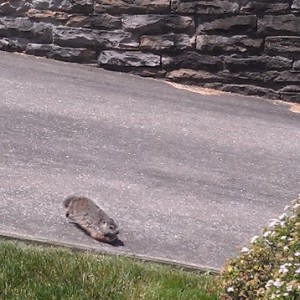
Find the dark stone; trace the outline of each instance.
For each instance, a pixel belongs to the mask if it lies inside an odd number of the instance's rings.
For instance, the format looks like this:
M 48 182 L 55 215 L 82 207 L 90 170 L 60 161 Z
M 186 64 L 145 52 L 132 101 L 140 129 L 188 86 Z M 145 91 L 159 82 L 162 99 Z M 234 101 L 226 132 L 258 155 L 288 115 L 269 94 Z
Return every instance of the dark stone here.
M 278 70 L 291 69 L 293 61 L 290 59 L 282 57 L 261 56 L 249 57 L 236 57 L 228 56 L 224 58 L 227 69 L 232 72 L 245 71 L 253 71 L 257 72 L 258 71 L 263 72 L 269 70 Z
M 170 0 L 95 0 L 95 4 L 94 8 L 96 13 L 110 13 L 115 15 L 123 13 L 129 13 L 131 14 L 140 13 L 144 14 L 149 13 L 160 13 L 169 12 Z
M 54 39 L 54 43 L 64 47 L 76 47 L 74 48 L 91 47 L 110 48 L 127 49 L 138 48 L 139 44 L 136 38 L 132 37 L 131 33 L 120 31 L 113 31 L 95 30 L 79 28 L 63 27 L 58 27 L 53 31 Z
M 300 37 L 298 36 L 273 36 L 269 37 L 266 37 L 265 42 L 265 50 L 267 54 L 272 55 L 277 55 L 289 57 L 295 59 L 300 59 Z
M 187 33 L 190 32 L 194 32 L 195 26 L 194 20 L 190 17 L 185 16 L 167 15 L 151 15 L 129 15 L 123 16 L 122 20 L 123 30 L 129 31 L 136 32 L 140 34 L 150 33 L 152 34 L 156 33 L 160 34 L 168 31 L 183 32 Z
M 3 38 L 1 39 L 0 40 L 0 50 L 8 51 L 13 52 L 22 52 L 25 50 L 26 46 L 29 41 L 28 39 L 20 38 Z
M 220 15 L 237 13 L 239 8 L 239 0 L 207 0 L 203 1 L 187 0 L 171 0 L 171 9 L 176 12 L 182 14 L 199 14 L 210 15 L 210 14 L 214 15 L 218 14 Z
M 257 20 L 255 16 L 251 15 L 241 15 L 237 16 L 226 17 L 221 19 L 217 19 L 207 22 L 208 21 L 203 22 L 200 18 L 198 21 L 199 24 L 197 28 L 198 33 L 202 32 L 215 33 L 224 33 L 229 32 L 231 35 L 241 33 L 241 34 L 250 33 L 256 32 Z
M 241 5 L 240 12 L 243 13 L 262 14 L 271 13 L 269 14 L 275 13 L 279 13 L 283 14 L 288 12 L 290 9 L 290 5 L 288 1 L 282 0 L 277 0 L 269 1 L 269 2 L 265 0 L 241 0 Z
M 288 14 L 290 15 L 267 15 L 262 18 L 258 20 L 258 32 L 266 35 L 281 34 L 279 35 L 287 34 L 291 35 L 292 34 L 299 34 L 300 30 L 300 16 L 296 16 L 292 14 Z
M 160 56 L 155 54 L 142 52 L 138 51 L 122 51 L 109 50 L 105 51 L 102 51 L 98 59 L 98 63 L 101 65 L 106 65 L 122 67 L 156 67 L 160 66 Z
M 300 85 L 289 85 L 280 89 L 279 92 L 282 100 L 295 102 L 300 103 Z
M 32 4 L 33 8 L 40 10 L 47 10 L 49 9 L 55 11 L 64 11 L 70 13 L 76 13 L 87 14 L 92 12 L 93 10 L 93 0 L 52 0 L 48 1 L 40 0 L 32 0 Z
M 298 103 L 300 103 L 300 93 L 298 92 L 280 92 L 280 94 L 281 100 L 293 102 Z
M 141 37 L 140 48 L 141 50 L 162 51 L 168 51 L 187 50 L 192 48 L 194 44 L 194 38 L 192 38 L 185 34 L 163 34 L 165 35 L 155 36 L 146 36 L 146 35 Z
M 15 1 L 0 1 L 3 3 L 0 3 L 0 15 L 2 15 L 9 16 L 7 15 L 14 16 L 25 16 L 25 14 L 31 7 L 31 3 L 27 1 L 17 0 L 13 0 Z
M 117 16 L 112 16 L 108 14 L 102 14 L 100 15 L 95 15 L 91 16 L 90 20 L 91 24 L 92 27 L 98 29 L 120 29 L 121 27 L 121 17 Z
M 51 44 L 47 45 L 35 44 L 28 44 L 26 48 L 26 53 L 29 54 L 39 56 L 44 56 L 46 57 L 69 62 L 86 63 L 90 63 L 96 59 L 96 52 L 88 49 L 82 48 L 66 48 L 60 47 L 56 45 Z
M 288 85 L 290 86 L 286 86 L 280 89 L 279 91 L 282 100 L 291 101 L 295 102 L 300 103 L 300 85 Z
M 223 66 L 221 59 L 217 56 L 203 55 L 193 51 L 189 51 L 178 55 L 170 56 L 162 55 L 162 64 L 163 68 L 168 69 L 176 69 L 181 68 L 199 70 L 205 70 L 213 72 L 222 70 Z
M 288 84 L 296 84 L 300 83 L 300 73 L 296 72 L 286 71 L 269 71 L 261 74 L 261 79 L 265 82 L 267 82 L 271 84 L 274 83 L 278 83 L 283 84 L 281 83 Z
M 35 40 L 35 42 L 42 43 L 52 43 L 52 26 L 48 24 L 40 23 L 35 23 L 27 18 L 22 18 L 16 17 L 18 18 L 0 18 L 0 36 L 5 37 L 16 37 Z
M 223 91 L 228 92 L 246 95 L 254 95 L 259 96 L 266 97 L 270 99 L 279 99 L 280 97 L 279 93 L 270 88 L 262 87 L 254 85 L 240 84 L 225 84 L 220 88 L 219 89 Z
M 210 54 L 212 55 L 226 53 L 243 53 L 258 54 L 262 48 L 263 39 L 259 38 L 251 38 L 245 35 L 240 35 L 228 37 L 216 35 L 198 35 L 196 41 L 196 49 L 201 52 Z
M 294 0 L 291 7 L 293 13 L 295 13 L 299 14 L 300 12 L 300 0 Z

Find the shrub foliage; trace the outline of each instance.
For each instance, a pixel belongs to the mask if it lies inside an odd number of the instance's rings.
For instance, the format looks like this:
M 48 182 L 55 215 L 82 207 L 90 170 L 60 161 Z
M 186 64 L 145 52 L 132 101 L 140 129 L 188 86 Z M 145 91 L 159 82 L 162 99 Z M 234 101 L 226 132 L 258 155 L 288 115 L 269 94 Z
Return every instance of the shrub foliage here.
M 262 236 L 257 236 L 253 237 L 249 248 L 244 247 L 239 257 L 231 259 L 224 268 L 221 273 L 221 278 L 223 293 L 221 299 L 226 300 L 259 299 L 263 300 L 278 299 L 295 300 L 300 298 L 300 194 L 298 199 L 294 200 L 291 206 L 287 206 L 284 213 L 277 219 L 272 220 L 268 227 L 263 230 Z

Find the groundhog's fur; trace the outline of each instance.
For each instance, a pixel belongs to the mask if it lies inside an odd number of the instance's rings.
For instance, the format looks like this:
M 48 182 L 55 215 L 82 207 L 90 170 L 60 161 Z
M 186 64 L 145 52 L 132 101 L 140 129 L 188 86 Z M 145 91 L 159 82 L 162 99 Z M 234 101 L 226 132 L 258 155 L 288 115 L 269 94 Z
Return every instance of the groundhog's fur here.
M 85 231 L 93 238 L 100 241 L 110 243 L 114 242 L 117 238 L 119 231 L 117 226 L 112 218 L 111 218 L 89 198 L 82 196 L 70 196 L 65 199 L 63 203 L 64 207 L 67 208 L 66 216 Z

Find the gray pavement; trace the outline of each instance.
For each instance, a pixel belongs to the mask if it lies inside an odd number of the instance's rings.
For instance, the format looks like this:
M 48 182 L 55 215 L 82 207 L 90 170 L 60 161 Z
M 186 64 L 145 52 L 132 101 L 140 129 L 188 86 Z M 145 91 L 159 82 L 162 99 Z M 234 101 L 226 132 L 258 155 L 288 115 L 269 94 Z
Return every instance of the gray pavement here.
M 277 105 L 262 99 L 225 94 L 220 96 L 208 96 L 177 89 L 165 83 L 90 67 L 15 54 L 0 52 L 0 234 L 20 236 L 111 252 L 169 261 L 200 267 L 220 268 L 227 258 L 233 255 L 267 224 L 268 220 L 281 214 L 284 206 L 300 193 L 300 115 L 290 112 L 286 106 Z M 121 228 L 120 238 L 125 246 L 115 247 L 94 241 L 66 220 L 62 200 L 70 194 L 83 194 L 92 198 L 114 218 Z

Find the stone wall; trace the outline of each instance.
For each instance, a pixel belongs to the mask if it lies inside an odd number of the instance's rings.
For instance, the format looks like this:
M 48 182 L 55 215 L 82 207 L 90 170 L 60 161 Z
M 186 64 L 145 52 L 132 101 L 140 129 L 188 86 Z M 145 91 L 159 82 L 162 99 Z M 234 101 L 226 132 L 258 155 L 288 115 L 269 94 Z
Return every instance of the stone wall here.
M 135 73 L 143 76 L 160 77 L 179 82 L 183 82 L 240 93 L 265 96 L 274 99 L 290 100 L 300 102 L 300 0 L 186 0 L 54 0 L 50 1 L 38 0 L 23 1 L 19 0 L 6 1 L 0 0 L 0 50 L 15 51 L 71 62 L 96 63 L 101 67 Z

